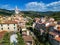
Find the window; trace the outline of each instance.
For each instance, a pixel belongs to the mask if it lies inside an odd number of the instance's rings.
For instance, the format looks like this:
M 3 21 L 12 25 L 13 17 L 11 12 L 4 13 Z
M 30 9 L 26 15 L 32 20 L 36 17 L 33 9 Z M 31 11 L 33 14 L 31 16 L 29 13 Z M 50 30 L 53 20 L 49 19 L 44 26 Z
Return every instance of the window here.
M 3 24 L 0 25 L 3 26 Z
M 3 30 L 3 28 L 0 29 Z
M 8 25 L 9 27 L 9 24 Z
M 9 27 L 8 28 L 9 30 Z
M 18 30 L 19 32 L 19 29 Z
M 14 28 L 15 30 L 15 27 Z
M 14 25 L 15 27 L 15 24 Z

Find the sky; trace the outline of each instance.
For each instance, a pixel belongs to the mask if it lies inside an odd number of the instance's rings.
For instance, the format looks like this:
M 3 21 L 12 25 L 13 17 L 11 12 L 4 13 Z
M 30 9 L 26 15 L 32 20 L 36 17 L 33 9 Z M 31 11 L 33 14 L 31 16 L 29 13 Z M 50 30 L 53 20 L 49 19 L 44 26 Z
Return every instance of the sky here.
M 0 8 L 10 10 L 16 9 L 14 8 L 17 6 L 19 10 L 24 11 L 60 11 L 60 0 L 0 0 Z

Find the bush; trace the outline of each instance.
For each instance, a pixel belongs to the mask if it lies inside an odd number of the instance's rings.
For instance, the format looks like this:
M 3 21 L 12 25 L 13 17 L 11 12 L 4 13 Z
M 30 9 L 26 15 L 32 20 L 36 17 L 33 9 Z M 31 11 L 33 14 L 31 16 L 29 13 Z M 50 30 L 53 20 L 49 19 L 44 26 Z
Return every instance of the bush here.
M 10 37 L 9 33 L 6 33 L 3 38 L 2 43 L 4 45 L 10 45 Z
M 18 39 L 18 41 L 17 45 L 25 45 L 24 41 L 21 35 L 19 34 L 21 33 L 17 33 L 18 37 L 17 41 Z

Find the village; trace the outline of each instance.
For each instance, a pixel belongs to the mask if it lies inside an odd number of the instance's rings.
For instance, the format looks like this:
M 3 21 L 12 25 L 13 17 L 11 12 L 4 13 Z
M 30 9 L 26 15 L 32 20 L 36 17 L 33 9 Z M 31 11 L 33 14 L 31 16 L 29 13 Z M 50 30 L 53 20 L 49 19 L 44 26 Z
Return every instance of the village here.
M 27 45 L 33 45 L 33 42 L 34 42 L 29 30 L 26 28 L 26 23 L 28 22 L 28 19 L 27 19 L 23 17 L 23 13 L 19 12 L 19 11 L 16 5 L 15 12 L 13 15 L 10 16 L 5 16 L 4 18 L 3 16 L 0 16 L 0 32 L 1 34 L 0 34 L 0 41 L 2 39 L 2 37 L 4 37 L 4 35 L 6 32 L 9 32 L 10 33 L 12 32 L 12 34 L 16 34 L 17 32 L 20 33 L 22 35 L 22 37 L 24 40 L 25 43 L 24 45 L 28 44 Z M 7 43 L 6 45 L 8 45 Z M 14 38 L 14 37 L 11 37 Z M 5 44 L 2 44 L 5 45 Z M 3 33 L 3 34 L 2 33 Z M 22 33 L 22 34 L 21 33 Z M 8 35 L 7 36 L 8 36 Z M 10 37 L 10 36 L 9 36 Z M 17 36 L 18 37 L 18 36 Z M 11 42 L 11 41 L 10 42 Z M 12 41 L 13 42 L 13 41 Z M 9 45 L 10 45 L 10 44 Z M 22 45 L 22 44 L 21 45 Z
M 15 9 L 15 13 L 10 16 L 6 16 L 4 17 L 4 16 L 0 16 L 0 40 L 2 40 L 2 41 L 0 41 L 1 44 L 0 45 L 40 45 L 42 41 L 42 43 L 44 42 L 44 43 L 49 42 L 49 45 L 51 44 L 51 45 L 60 45 L 60 21 L 57 21 L 54 18 L 51 17 L 48 17 L 48 18 L 46 17 L 35 18 L 33 19 L 33 24 L 31 26 L 28 26 L 28 28 L 27 27 L 26 23 L 29 23 L 29 20 L 27 18 L 23 17 L 24 14 L 19 11 L 17 7 L 17 5 Z M 6 44 L 4 44 L 4 38 L 3 38 L 5 35 L 7 31 L 10 34 L 6 36 L 9 37 L 9 44 L 6 42 Z M 34 39 L 37 39 L 39 43 L 40 42 L 40 44 L 39 44 L 38 43 L 36 44 L 35 40 Z M 21 44 L 22 42 L 19 43 L 19 41 L 22 41 L 20 39 L 22 39 L 23 40 L 23 44 Z M 32 29 L 27 29 L 31 27 Z M 6 38 L 6 41 L 8 38 Z M 47 45 L 47 44 L 44 44 L 44 45 Z M 44 38 L 46 38 L 44 39 Z M 18 43 L 19 43 L 19 44 Z M 43 44 L 42 44 L 43 45 Z
M 36 18 L 34 19 L 33 28 L 35 32 L 35 34 L 39 41 L 43 42 L 44 43 L 45 42 L 45 43 L 44 45 L 49 45 L 49 44 L 46 44 L 47 43 L 44 41 L 46 41 L 49 42 L 50 44 L 51 45 L 60 45 L 60 21 L 57 21 L 53 18 L 47 18 L 43 17 L 45 18 Z M 36 33 L 37 33 L 37 34 L 36 35 Z M 45 36 L 45 39 L 44 38 Z M 48 40 L 46 40 L 46 39 L 47 39 Z

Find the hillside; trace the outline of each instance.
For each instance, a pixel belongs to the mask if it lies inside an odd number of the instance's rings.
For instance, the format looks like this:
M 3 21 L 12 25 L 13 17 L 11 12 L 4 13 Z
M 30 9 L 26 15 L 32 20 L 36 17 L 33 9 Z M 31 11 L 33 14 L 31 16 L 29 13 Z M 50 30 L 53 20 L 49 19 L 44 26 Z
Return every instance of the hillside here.
M 25 14 L 24 15 L 24 16 L 28 16 L 32 18 L 37 17 L 45 17 L 43 16 L 53 17 L 57 20 L 60 20 L 60 12 L 51 12 L 53 11 L 42 12 L 30 11 L 20 11 Z M 0 15 L 5 16 L 9 16 L 13 14 L 14 14 L 14 10 L 12 10 L 0 9 Z
M 28 16 L 32 18 L 37 17 L 42 17 L 46 16 L 55 18 L 56 20 L 60 20 L 60 12 L 54 12 L 50 11 L 46 12 L 40 12 L 28 11 L 24 11 L 23 14 L 24 12 L 24 16 Z
M 0 15 L 5 16 L 10 16 L 13 12 L 9 10 L 4 9 L 0 9 Z

